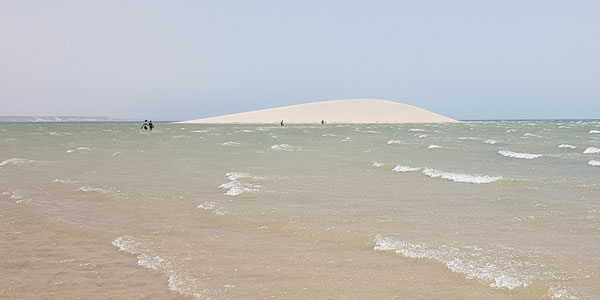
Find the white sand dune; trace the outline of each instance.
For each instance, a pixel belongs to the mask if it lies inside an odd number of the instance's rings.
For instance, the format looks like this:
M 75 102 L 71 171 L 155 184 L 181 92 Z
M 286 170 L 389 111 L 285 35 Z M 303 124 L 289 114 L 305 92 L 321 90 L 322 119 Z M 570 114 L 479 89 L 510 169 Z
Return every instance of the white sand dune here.
M 458 122 L 455 120 L 438 114 L 410 105 L 390 101 L 375 99 L 350 99 L 348 100 L 340 100 L 310 103 L 227 115 L 201 119 L 177 122 L 191 124 L 255 124 L 278 123 L 282 120 L 287 124 L 318 124 L 323 120 L 327 123 L 361 124 L 380 123 L 439 123 Z

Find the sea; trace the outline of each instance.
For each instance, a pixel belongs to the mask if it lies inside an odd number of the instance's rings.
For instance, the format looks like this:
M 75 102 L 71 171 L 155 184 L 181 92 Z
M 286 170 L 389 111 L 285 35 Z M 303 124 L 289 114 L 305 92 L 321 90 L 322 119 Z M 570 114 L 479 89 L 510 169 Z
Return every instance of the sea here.
M 600 121 L 579 120 L 533 121 L 469 121 L 453 124 L 208 125 L 157 123 L 154 131 L 143 131 L 137 123 L 0 123 L 0 299 L 600 299 Z

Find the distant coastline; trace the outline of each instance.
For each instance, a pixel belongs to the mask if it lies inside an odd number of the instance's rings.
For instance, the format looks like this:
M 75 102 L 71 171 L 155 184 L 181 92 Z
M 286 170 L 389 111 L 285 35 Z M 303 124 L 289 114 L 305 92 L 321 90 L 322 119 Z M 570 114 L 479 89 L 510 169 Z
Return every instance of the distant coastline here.
M 182 124 L 274 124 L 278 123 L 287 124 L 389 124 L 414 123 L 455 123 L 459 121 L 418 107 L 387 100 L 375 99 L 345 99 L 310 103 L 280 107 L 200 119 L 176 122 Z

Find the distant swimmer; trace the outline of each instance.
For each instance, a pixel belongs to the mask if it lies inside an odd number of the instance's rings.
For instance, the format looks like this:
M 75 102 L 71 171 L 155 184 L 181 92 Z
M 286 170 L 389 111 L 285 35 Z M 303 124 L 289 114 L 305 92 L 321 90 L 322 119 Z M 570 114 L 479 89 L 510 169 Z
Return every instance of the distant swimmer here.
M 323 121 L 322 119 L 321 124 L 324 125 L 325 123 L 324 119 Z
M 284 122 L 285 121 L 281 120 L 280 125 L 283 126 L 284 126 Z
M 153 122 L 152 124 L 152 120 L 150 120 L 148 126 L 149 124 L 149 128 L 151 132 L 152 131 L 154 127 Z
M 148 130 L 150 127 L 149 122 L 148 124 L 148 120 L 145 120 L 141 128 L 140 129 Z

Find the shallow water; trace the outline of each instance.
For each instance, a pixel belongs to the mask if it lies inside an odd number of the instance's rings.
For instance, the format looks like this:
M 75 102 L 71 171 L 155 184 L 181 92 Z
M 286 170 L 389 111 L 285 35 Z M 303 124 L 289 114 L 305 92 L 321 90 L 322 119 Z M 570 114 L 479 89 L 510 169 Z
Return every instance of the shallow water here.
M 600 150 L 600 121 L 512 121 L 445 124 L 287 126 L 158 124 L 154 132 L 140 132 L 136 123 L 0 123 L 0 198 L 3 241 L 0 269 L 0 298 L 55 298 L 256 299 L 273 297 L 287 299 L 400 299 L 404 298 L 445 299 L 600 299 Z

